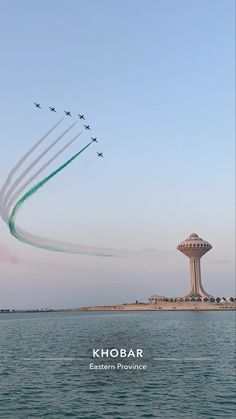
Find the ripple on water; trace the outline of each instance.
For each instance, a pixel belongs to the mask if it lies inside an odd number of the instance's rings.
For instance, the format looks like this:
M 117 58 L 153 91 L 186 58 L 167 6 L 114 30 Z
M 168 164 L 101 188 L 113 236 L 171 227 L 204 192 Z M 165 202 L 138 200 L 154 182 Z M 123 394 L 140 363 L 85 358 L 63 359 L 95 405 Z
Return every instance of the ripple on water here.
M 154 313 L 150 312 L 133 314 L 125 313 L 80 313 L 0 314 L 0 417 L 4 419 L 48 418 L 62 419 L 69 417 L 94 419 L 105 418 L 121 419 L 158 418 L 189 419 L 235 417 L 235 386 L 233 361 L 235 347 L 234 322 L 235 316 L 234 312 L 210 313 Z M 144 358 L 141 363 L 147 363 L 148 371 L 89 371 L 89 364 L 92 360 L 91 356 L 92 348 L 109 348 L 113 347 L 140 348 L 144 349 Z

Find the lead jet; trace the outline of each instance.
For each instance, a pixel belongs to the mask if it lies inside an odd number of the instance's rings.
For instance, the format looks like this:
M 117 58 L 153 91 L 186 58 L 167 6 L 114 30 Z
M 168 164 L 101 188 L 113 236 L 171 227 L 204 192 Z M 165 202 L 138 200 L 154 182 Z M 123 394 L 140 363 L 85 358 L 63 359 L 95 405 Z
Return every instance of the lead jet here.
M 105 157 L 103 155 L 103 153 L 99 153 L 97 152 L 98 157 L 103 157 L 101 158 Z
M 85 125 L 84 123 L 84 126 L 86 130 L 90 130 L 90 125 Z
M 98 140 L 97 142 L 97 137 L 91 137 L 92 142 L 96 142 L 97 144 Z
M 63 112 L 67 115 L 65 116 L 71 116 L 71 115 L 70 111 L 65 111 Z
M 49 107 L 49 108 L 51 111 L 52 112 L 56 112 L 55 107 Z
M 79 118 L 83 120 L 85 120 L 84 115 L 78 114 Z
M 41 107 L 39 103 L 34 103 L 36 107 L 37 108 L 41 109 Z

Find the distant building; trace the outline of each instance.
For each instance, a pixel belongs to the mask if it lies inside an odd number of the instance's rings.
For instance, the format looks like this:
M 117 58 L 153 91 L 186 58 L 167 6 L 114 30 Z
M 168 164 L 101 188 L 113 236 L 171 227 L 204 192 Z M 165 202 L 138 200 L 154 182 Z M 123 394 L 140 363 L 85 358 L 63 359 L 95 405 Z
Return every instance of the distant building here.
M 166 297 L 165 296 L 153 295 L 149 298 L 148 297 L 148 301 L 151 303 L 156 303 L 160 301 L 165 301 L 166 299 Z

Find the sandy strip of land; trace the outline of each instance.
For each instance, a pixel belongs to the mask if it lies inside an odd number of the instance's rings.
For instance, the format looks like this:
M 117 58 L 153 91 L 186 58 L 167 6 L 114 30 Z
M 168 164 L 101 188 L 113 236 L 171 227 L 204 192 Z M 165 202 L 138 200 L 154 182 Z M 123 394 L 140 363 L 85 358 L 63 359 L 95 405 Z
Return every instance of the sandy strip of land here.
M 148 304 L 144 303 L 112 305 L 94 306 L 81 307 L 73 309 L 70 311 L 232 311 L 236 310 L 236 303 L 226 303 L 222 304 L 202 302 L 160 302 L 156 304 Z

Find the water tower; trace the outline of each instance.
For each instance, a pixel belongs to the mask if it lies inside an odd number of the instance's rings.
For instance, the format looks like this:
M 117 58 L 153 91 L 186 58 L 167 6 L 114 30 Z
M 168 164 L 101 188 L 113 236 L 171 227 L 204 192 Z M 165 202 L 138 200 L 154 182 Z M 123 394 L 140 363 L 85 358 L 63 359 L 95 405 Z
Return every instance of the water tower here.
M 202 285 L 201 278 L 200 258 L 213 247 L 210 244 L 202 239 L 196 234 L 192 233 L 189 237 L 178 245 L 177 249 L 186 255 L 190 260 L 191 285 L 190 290 L 184 297 L 200 297 L 204 298 L 205 297 L 209 298 L 213 297 L 207 293 L 204 289 Z

